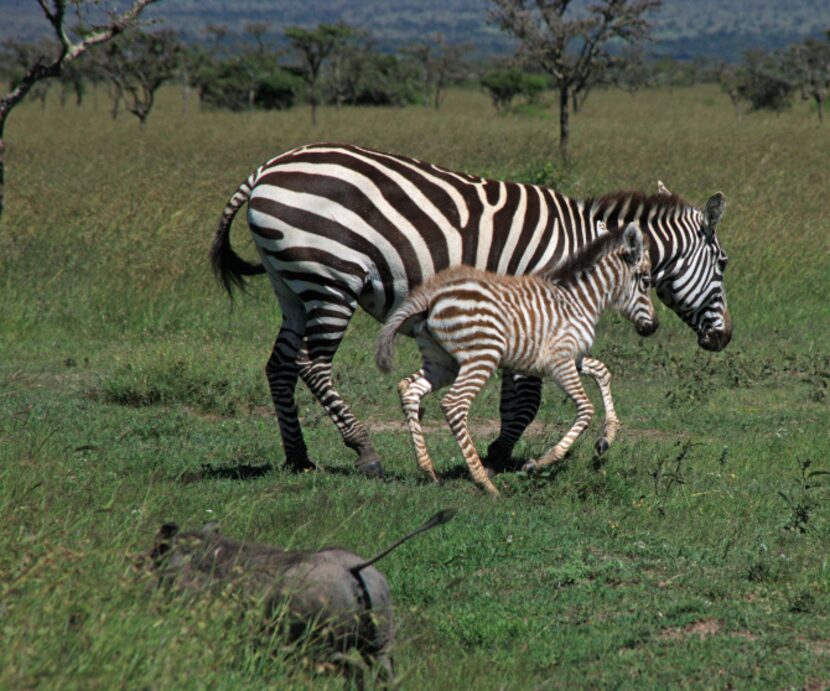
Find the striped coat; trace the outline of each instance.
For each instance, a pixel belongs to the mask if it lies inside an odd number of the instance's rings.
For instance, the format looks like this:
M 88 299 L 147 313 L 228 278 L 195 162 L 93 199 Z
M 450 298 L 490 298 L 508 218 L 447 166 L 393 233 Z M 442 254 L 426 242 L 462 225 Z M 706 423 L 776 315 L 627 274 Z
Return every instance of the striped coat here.
M 521 274 L 553 267 L 595 238 L 598 220 L 613 226 L 637 221 L 650 242 L 653 281 L 659 297 L 696 331 L 701 347 L 718 351 L 728 343 L 732 328 L 722 283 L 726 258 L 714 232 L 723 210 L 723 196 L 717 193 L 702 210 L 671 194 L 618 193 L 580 201 L 542 187 L 480 178 L 411 159 L 355 146 L 316 143 L 287 152 L 263 164 L 241 184 L 224 209 L 211 251 L 212 266 L 227 288 L 244 283 L 245 277 L 266 272 L 280 303 L 283 321 L 266 368 L 289 467 L 299 470 L 312 467 L 300 426 L 294 396 L 298 378 L 304 381 L 338 427 L 347 446 L 358 452 L 357 467 L 367 474 L 382 474 L 382 466 L 365 427 L 358 421 L 332 383 L 332 360 L 358 305 L 382 322 L 413 288 L 445 267 L 464 264 L 503 274 Z M 492 463 L 504 462 L 538 408 L 541 388 L 538 378 L 522 378 L 506 372 L 502 382 L 502 429 L 487 453 Z M 247 201 L 249 224 L 262 264 L 254 265 L 240 258 L 230 246 L 230 229 L 234 216 Z M 603 382 L 592 360 L 583 372 Z
M 557 271 L 525 276 L 503 276 L 463 266 L 446 269 L 414 290 L 385 323 L 378 340 L 376 360 L 381 371 L 390 371 L 393 339 L 404 326 L 414 335 L 423 359 L 422 368 L 399 383 L 402 406 L 412 436 L 419 468 L 437 483 L 438 479 L 425 445 L 419 421 L 422 397 L 447 385 L 452 385 L 440 405 L 458 442 L 475 482 L 492 495 L 499 494 L 482 465 L 468 431 L 467 418 L 471 403 L 497 367 L 506 367 L 523 375 L 552 376 L 577 405 L 577 419 L 562 441 L 536 462 L 525 464 L 525 470 L 559 461 L 592 419 L 594 409 L 580 382 L 577 365 L 593 343 L 597 321 L 606 308 L 614 307 L 635 324 L 639 334 L 648 335 L 656 329 L 656 319 L 650 297 L 650 266 L 639 228 L 632 223 L 624 231 L 616 230 L 599 237 L 577 253 L 572 262 Z M 603 451 L 612 441 L 620 425 L 612 409 L 613 423 L 607 424 L 598 446 Z

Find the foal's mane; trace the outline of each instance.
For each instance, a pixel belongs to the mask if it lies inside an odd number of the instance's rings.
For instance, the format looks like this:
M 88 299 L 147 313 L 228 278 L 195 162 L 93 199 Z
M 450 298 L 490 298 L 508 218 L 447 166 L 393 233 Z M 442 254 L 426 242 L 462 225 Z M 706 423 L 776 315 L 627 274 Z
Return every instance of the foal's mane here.
M 616 228 L 609 228 L 606 233 L 599 236 L 570 256 L 564 261 L 551 269 L 541 271 L 538 275 L 555 282 L 565 284 L 572 282 L 582 272 L 592 268 L 605 256 L 613 251 L 621 244 L 624 231 L 624 227 L 620 226 Z

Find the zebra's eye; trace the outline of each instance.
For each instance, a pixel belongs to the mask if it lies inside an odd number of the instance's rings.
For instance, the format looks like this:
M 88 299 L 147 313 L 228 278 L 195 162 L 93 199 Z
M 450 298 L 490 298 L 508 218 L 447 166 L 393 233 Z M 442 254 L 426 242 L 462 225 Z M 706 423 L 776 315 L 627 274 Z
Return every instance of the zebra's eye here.
M 640 278 L 640 283 L 643 290 L 648 290 L 653 284 L 652 279 L 650 274 L 643 274 Z

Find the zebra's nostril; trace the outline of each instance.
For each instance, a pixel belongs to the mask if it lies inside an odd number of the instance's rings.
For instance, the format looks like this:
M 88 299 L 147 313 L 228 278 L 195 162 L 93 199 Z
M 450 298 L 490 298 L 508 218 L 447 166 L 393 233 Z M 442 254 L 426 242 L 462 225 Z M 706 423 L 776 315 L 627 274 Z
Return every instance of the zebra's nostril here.
M 636 323 L 635 328 L 638 334 L 642 336 L 649 336 L 653 334 L 657 329 L 660 323 L 655 319 L 650 321 L 641 321 Z

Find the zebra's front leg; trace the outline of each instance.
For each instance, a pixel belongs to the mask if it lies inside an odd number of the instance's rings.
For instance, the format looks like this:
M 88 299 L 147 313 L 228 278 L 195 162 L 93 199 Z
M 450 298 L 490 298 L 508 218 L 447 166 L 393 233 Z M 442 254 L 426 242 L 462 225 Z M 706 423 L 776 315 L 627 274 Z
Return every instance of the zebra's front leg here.
M 597 359 L 585 357 L 582 361 L 580 371 L 594 379 L 599 387 L 602 397 L 605 414 L 604 428 L 602 435 L 597 441 L 595 447 L 598 454 L 603 454 L 614 440 L 621 425 L 616 413 L 610 387 L 611 374 L 606 365 Z
M 561 460 L 574 442 L 590 423 L 594 413 L 594 409 L 581 383 L 575 360 L 571 359 L 554 364 L 550 374 L 577 406 L 577 417 L 571 428 L 563 437 L 558 444 L 536 461 L 531 461 L 525 464 L 522 469 L 527 472 L 550 465 Z
M 332 361 L 356 306 L 352 303 L 342 304 L 343 312 L 331 309 L 331 298 L 329 303 L 310 308 L 306 332 L 305 348 L 300 354 L 298 362 L 300 376 L 338 428 L 345 444 L 359 454 L 356 464 L 359 471 L 368 476 L 383 477 L 384 473 L 380 458 L 372 445 L 367 429 L 352 413 L 344 400 L 334 386 L 332 376 Z
M 461 368 L 450 390 L 441 400 L 441 407 L 460 447 L 474 482 L 492 496 L 498 496 L 499 492 L 490 479 L 478 455 L 468 429 L 468 413 L 473 400 L 486 383 L 495 368 L 490 362 L 468 360 Z
M 502 384 L 500 408 L 501 427 L 499 437 L 489 445 L 485 464 L 488 472 L 497 473 L 510 469 L 513 448 L 527 427 L 534 419 L 540 406 L 542 386 L 541 379 L 516 374 L 508 369 L 502 372 Z

